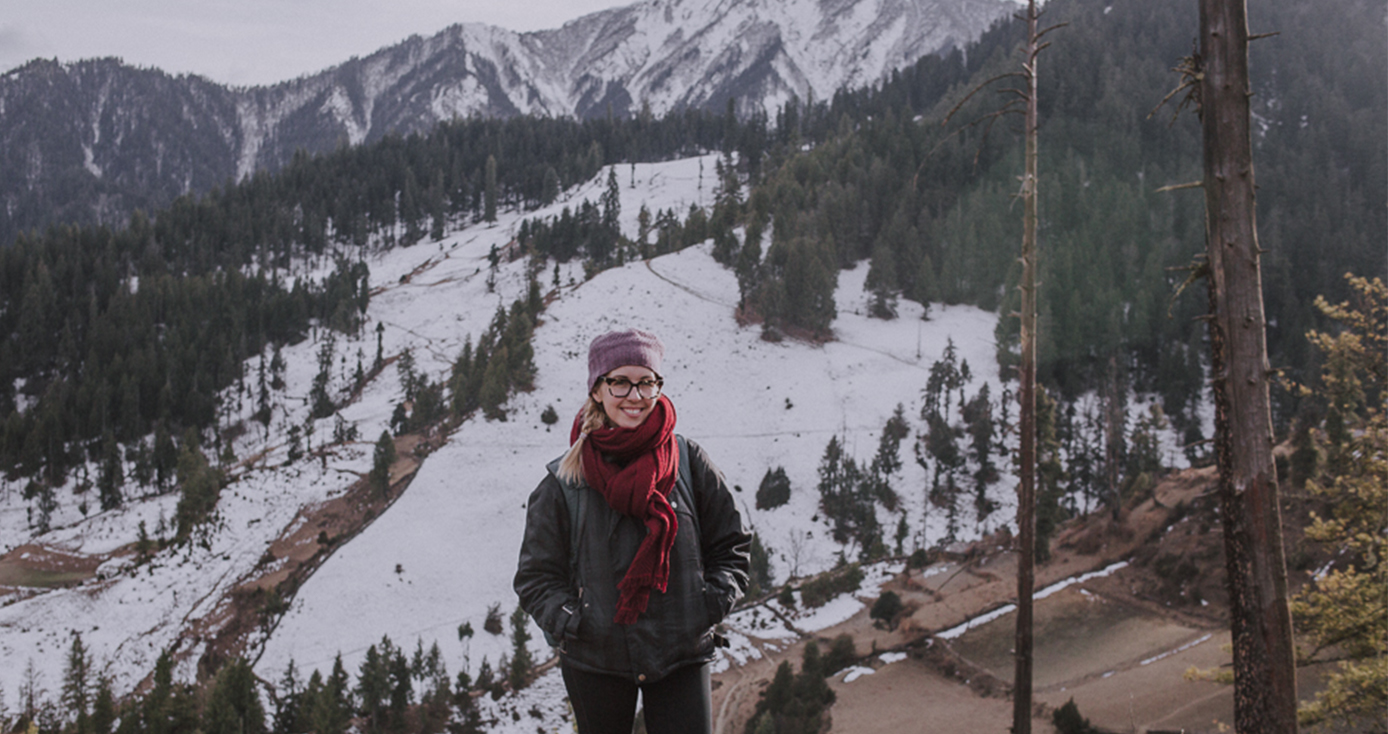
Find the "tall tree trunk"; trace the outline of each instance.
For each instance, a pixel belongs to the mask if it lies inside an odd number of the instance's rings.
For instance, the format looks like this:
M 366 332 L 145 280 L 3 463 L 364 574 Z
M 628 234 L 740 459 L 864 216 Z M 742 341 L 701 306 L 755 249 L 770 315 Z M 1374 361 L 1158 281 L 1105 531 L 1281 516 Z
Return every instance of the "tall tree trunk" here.
M 1269 401 L 1268 368 L 1255 213 L 1255 193 L 1250 134 L 1247 13 L 1244 0 L 1200 0 L 1199 102 L 1203 136 L 1209 297 L 1216 442 L 1234 654 L 1235 730 L 1246 734 L 1280 734 L 1296 732 L 1296 682 Z
M 1030 734 L 1032 694 L 1033 603 L 1035 544 L 1035 490 L 1036 456 L 1035 452 L 1036 310 L 1037 154 L 1037 95 L 1038 15 L 1035 0 L 1029 0 L 1027 11 L 1028 30 L 1024 76 L 1027 84 L 1025 119 L 1025 171 L 1023 179 L 1024 225 L 1022 246 L 1021 321 L 1020 325 L 1021 359 L 1019 379 L 1020 481 L 1018 492 L 1018 592 L 1015 651 L 1013 734 Z

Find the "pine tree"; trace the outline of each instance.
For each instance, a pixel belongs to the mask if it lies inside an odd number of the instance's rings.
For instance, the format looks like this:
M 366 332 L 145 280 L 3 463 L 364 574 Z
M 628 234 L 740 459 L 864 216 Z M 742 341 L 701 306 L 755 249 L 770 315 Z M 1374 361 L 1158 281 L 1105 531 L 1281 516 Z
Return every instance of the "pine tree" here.
M 186 538 L 195 526 L 205 520 L 215 507 L 220 487 L 221 480 L 218 472 L 210 466 L 197 444 L 194 434 L 190 431 L 179 454 L 177 476 L 182 493 L 176 509 L 177 533 L 180 538 Z
M 329 393 L 329 387 L 331 379 L 331 371 L 335 356 L 335 338 L 331 330 L 324 330 L 325 337 L 321 345 L 317 356 L 318 372 L 315 376 L 310 392 L 311 417 L 317 419 L 328 417 L 335 412 L 336 407 Z
M 484 205 L 483 220 L 489 222 L 495 222 L 497 218 L 498 188 L 497 175 L 497 161 L 495 156 L 489 155 L 485 164 Z
M 773 509 L 786 504 L 789 500 L 791 492 L 791 485 L 784 468 L 779 466 L 774 469 L 768 468 L 761 481 L 756 494 L 755 505 L 758 510 Z
M 868 273 L 864 286 L 871 295 L 869 313 L 872 317 L 887 320 L 896 318 L 898 303 L 897 299 L 898 283 L 895 264 L 896 256 L 885 243 L 880 243 L 873 251 Z
M 91 734 L 91 723 L 89 717 L 89 708 L 91 677 L 91 661 L 89 653 L 83 644 L 81 634 L 74 634 L 67 657 L 62 684 L 61 700 L 69 715 L 73 717 L 76 734 Z
M 364 717 L 366 730 L 372 734 L 379 734 L 386 730 L 387 705 L 390 694 L 389 656 L 390 650 L 388 639 L 384 643 L 386 655 L 383 659 L 382 653 L 374 644 L 368 647 L 359 671 L 356 691 L 360 702 L 360 714 Z
M 273 691 L 272 699 L 275 706 L 272 730 L 273 734 L 295 734 L 302 730 L 307 716 L 306 706 L 308 694 L 301 686 L 297 669 L 292 657 L 287 664 L 279 683 Z
M 113 433 L 109 429 L 103 434 L 102 445 L 102 462 L 98 477 L 99 500 L 103 511 L 119 508 L 123 502 L 122 487 L 124 483 L 124 473 L 118 444 Z
M 241 658 L 237 658 L 227 665 L 218 673 L 204 713 L 202 730 L 208 734 L 267 734 L 266 715 L 256 688 L 255 676 L 248 662 Z
M 615 172 L 615 166 L 611 166 L 609 170 L 604 193 L 601 200 L 602 214 L 602 226 L 615 236 L 619 234 L 619 228 L 621 208 L 621 202 L 620 189 Z
M 558 174 L 553 166 L 547 166 L 544 173 L 541 190 L 541 204 L 547 206 L 555 201 L 558 197 L 561 188 Z
M 387 647 L 387 654 L 382 656 L 388 663 L 390 692 L 388 724 L 388 729 L 394 734 L 402 734 L 406 731 L 407 715 L 413 702 L 413 688 L 409 665 L 403 652 L 398 648 L 389 649 L 388 640 L 383 640 L 383 647 Z
M 492 356 L 487 364 L 478 398 L 485 415 L 489 420 L 505 420 L 507 416 L 503 406 L 506 401 L 509 384 L 508 364 L 509 354 L 506 346 L 501 346 Z
M 90 734 L 112 734 L 117 717 L 117 707 L 109 679 L 104 676 L 98 676 L 89 729 Z M 1 720 L 4 712 L 0 712 Z
M 512 629 L 512 654 L 507 677 L 512 691 L 519 691 L 527 686 L 534 666 L 533 659 L 528 647 L 528 643 L 531 639 L 531 635 L 528 629 L 529 619 L 523 609 L 518 607 L 511 615 L 510 622 Z
M 373 456 L 373 465 L 369 477 L 369 483 L 384 496 L 388 495 L 390 487 L 390 469 L 397 457 L 394 440 L 389 431 L 383 431 L 375 445 Z

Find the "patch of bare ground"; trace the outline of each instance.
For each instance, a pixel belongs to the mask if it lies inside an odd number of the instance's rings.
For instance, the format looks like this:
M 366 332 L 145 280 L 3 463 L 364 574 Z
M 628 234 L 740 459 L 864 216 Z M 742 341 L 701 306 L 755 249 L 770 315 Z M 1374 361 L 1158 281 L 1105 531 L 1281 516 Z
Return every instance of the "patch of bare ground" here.
M 1232 688 L 1221 684 L 1183 679 L 1187 668 L 1215 669 L 1230 662 L 1221 532 L 1215 507 L 1213 468 L 1174 472 L 1114 512 L 1094 513 L 1067 523 L 1052 541 L 1052 559 L 1036 569 L 1036 590 L 1126 561 L 1128 565 L 1109 574 L 1074 583 L 1035 603 L 1033 730 L 1051 731 L 1050 712 L 1072 698 L 1092 724 L 1114 732 L 1214 732 L 1232 720 Z M 838 697 L 830 712 L 830 732 L 928 731 L 940 734 L 1009 731 L 1016 617 L 1010 612 L 948 640 L 936 635 L 1016 601 L 1015 558 L 1010 537 L 996 536 L 974 543 L 962 555 L 941 559 L 927 568 L 907 571 L 883 587 L 899 594 L 906 607 L 891 631 L 872 626 L 867 607 L 847 622 L 817 633 L 822 648 L 838 634 L 850 634 L 871 673 L 845 683 L 841 673 L 830 682 Z M 740 734 L 781 660 L 798 665 L 804 648 L 801 642 L 765 646 L 762 658 L 716 675 L 715 706 L 719 734 Z M 1294 589 L 1307 577 L 1295 567 L 1312 565 L 1299 539 L 1304 510 L 1290 500 L 1284 516 L 1289 559 L 1296 559 L 1291 580 Z M 1301 696 L 1311 698 L 1318 687 L 1319 671 L 1305 671 L 1301 678 Z M 883 663 L 880 651 L 907 652 L 898 662 Z
M 29 543 L 17 547 L 0 557 L 0 598 L 7 604 L 50 589 L 76 586 L 96 576 L 99 565 L 124 552 L 91 555 L 72 553 L 37 543 Z
M 383 492 L 371 486 L 366 476 L 360 476 L 340 495 L 319 504 L 304 506 L 266 550 L 256 568 L 238 581 L 206 617 L 189 621 L 175 646 L 175 656 L 203 649 L 197 663 L 199 680 L 212 676 L 225 662 L 237 656 L 257 657 L 259 651 L 250 649 L 258 631 L 268 638 L 299 587 L 339 548 L 366 528 L 403 494 L 427 455 L 447 441 L 445 432 L 430 430 L 395 438 L 397 460 L 391 465 L 388 491 Z

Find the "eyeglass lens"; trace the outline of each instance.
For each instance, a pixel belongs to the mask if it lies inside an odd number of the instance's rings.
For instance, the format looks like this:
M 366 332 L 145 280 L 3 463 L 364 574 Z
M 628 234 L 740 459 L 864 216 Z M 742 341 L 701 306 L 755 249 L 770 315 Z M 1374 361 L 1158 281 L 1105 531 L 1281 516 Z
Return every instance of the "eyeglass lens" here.
M 642 398 L 649 399 L 656 397 L 660 394 L 661 384 L 655 381 L 642 381 L 638 383 L 633 383 L 623 378 L 608 378 L 607 381 L 609 393 L 615 398 L 627 398 L 634 387 Z

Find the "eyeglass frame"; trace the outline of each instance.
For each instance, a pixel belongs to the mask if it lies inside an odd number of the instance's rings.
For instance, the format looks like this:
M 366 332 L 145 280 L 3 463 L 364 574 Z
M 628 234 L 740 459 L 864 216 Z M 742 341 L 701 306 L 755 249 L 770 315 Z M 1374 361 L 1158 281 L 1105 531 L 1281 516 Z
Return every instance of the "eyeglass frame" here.
M 638 382 L 632 382 L 629 378 L 621 376 L 617 377 L 600 376 L 597 381 L 606 384 L 608 394 L 615 399 L 628 399 L 634 390 L 641 399 L 651 400 L 656 399 L 663 393 L 663 378 L 657 377 L 653 380 L 642 380 Z M 613 382 L 625 382 L 628 386 L 626 392 L 620 395 L 615 392 L 613 386 Z M 654 394 L 647 396 L 642 394 L 640 385 L 654 385 Z

